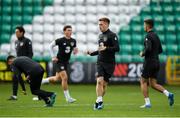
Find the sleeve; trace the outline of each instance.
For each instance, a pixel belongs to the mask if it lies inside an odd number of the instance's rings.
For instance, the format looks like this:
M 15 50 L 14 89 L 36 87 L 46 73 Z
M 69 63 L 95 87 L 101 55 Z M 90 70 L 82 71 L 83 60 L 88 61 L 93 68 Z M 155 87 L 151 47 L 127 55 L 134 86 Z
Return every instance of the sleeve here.
M 113 35 L 111 41 L 112 39 L 112 46 L 111 47 L 107 47 L 106 50 L 110 52 L 118 52 L 120 50 L 118 41 L 118 37 L 115 35 Z
M 55 55 L 53 51 L 53 47 L 55 47 L 57 43 L 56 42 L 58 41 L 54 40 L 56 41 L 52 41 L 49 46 L 49 49 L 51 57 L 55 57 Z
M 159 38 L 159 54 L 163 52 L 162 46 Z
M 91 53 L 90 56 L 94 56 L 98 55 L 99 52 L 97 51 L 95 51 Z
M 150 39 L 146 37 L 144 44 L 145 46 L 143 53 L 143 56 L 147 54 L 145 53 L 147 53 L 152 50 L 152 43 Z
M 17 78 L 20 74 L 21 76 L 21 71 L 13 64 L 12 63 L 11 70 L 16 76 Z
M 76 40 L 74 40 L 74 49 L 77 45 L 76 44 Z
M 27 42 L 27 46 L 28 50 L 27 48 L 28 52 L 28 57 L 30 58 L 34 57 L 33 56 L 32 44 L 31 40 L 28 39 Z

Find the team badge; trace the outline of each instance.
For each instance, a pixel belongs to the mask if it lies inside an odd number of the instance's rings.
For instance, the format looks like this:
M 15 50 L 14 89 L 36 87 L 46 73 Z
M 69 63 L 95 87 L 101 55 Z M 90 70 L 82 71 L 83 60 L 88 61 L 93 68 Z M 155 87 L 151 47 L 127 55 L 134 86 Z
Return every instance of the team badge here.
M 105 43 L 107 40 L 107 36 L 104 36 L 103 39 Z
M 63 45 L 66 45 L 66 43 L 63 43 Z
M 22 43 L 21 41 L 20 46 L 23 46 L 23 42 Z
M 64 66 L 61 66 L 61 69 L 64 69 Z

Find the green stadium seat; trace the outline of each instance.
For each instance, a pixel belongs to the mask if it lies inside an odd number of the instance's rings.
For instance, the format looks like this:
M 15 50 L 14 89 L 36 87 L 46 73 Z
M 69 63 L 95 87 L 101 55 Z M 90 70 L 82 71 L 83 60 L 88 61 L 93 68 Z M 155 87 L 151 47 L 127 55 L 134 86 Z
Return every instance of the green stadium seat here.
M 33 0 L 23 0 L 23 6 L 32 6 L 33 2 Z M 36 1 L 37 0 L 35 0 L 35 1 Z
M 23 0 L 12 0 L 13 4 L 13 6 L 21 6 L 22 4 L 21 5 L 22 1 Z
M 144 39 L 143 38 L 142 34 L 138 33 L 132 33 L 131 37 L 133 45 L 134 44 L 143 44 Z
M 173 23 L 173 25 L 168 24 L 170 25 L 165 25 L 165 31 L 169 33 L 169 32 L 172 33 L 176 33 L 176 27 Z
M 7 15 L 3 15 L 2 18 L 2 23 L 5 24 L 10 24 L 11 22 L 11 16 Z
M 33 9 L 33 14 L 41 14 L 43 10 L 42 6 L 34 6 Z
M 4 43 L 9 43 L 10 39 L 10 34 L 8 33 L 5 33 L 1 34 L 1 44 Z
M 143 43 L 142 45 L 138 44 L 133 44 L 132 47 L 132 54 L 135 55 L 139 55 L 139 54 L 143 49 Z
M 123 33 L 120 35 L 119 41 L 120 39 L 119 43 L 122 44 L 130 44 L 131 42 L 131 34 Z
M 54 0 L 44 0 L 42 1 L 44 6 L 48 5 L 52 5 L 53 1 Z
M 120 33 L 130 33 L 131 31 L 131 29 L 129 25 L 127 26 L 125 26 L 120 29 Z
M 173 15 L 164 15 L 164 21 L 166 25 L 170 24 L 174 24 L 175 18 L 175 16 Z
M 3 7 L 2 8 L 2 12 L 3 16 L 4 14 L 9 15 L 11 15 L 12 7 L 10 6 L 5 6 Z
M 141 10 L 141 15 L 146 15 L 151 14 L 151 7 L 149 6 L 145 7 Z
M 11 31 L 11 24 L 3 24 L 2 27 L 2 32 L 3 30 L 2 34 L 5 33 L 10 33 Z
M 132 58 L 132 62 L 143 62 L 144 59 L 138 55 L 133 55 Z
M 12 2 L 12 0 L 2 0 L 2 2 L 0 1 L 1 2 L 3 6 L 11 6 Z
M 151 14 L 149 13 L 147 14 L 141 15 L 141 20 L 144 21 L 146 19 L 152 19 L 153 18 Z
M 176 44 L 171 45 L 167 44 L 169 45 L 166 45 L 167 49 L 167 55 L 177 55 L 178 53 L 178 48 Z
M 125 63 L 129 63 L 132 62 L 132 56 L 130 55 L 120 55 L 120 57 L 118 61 Z
M 136 16 L 132 18 L 131 23 L 132 24 L 141 24 L 142 22 L 141 21 L 141 17 L 140 16 Z
M 167 49 L 166 45 L 164 44 L 162 44 L 163 51 L 162 54 L 166 55 Z
M 157 25 L 155 27 L 155 31 L 157 31 L 157 33 L 164 33 L 165 28 L 164 25 L 158 25 L 154 24 Z
M 160 15 L 164 12 L 162 12 L 162 7 L 161 6 L 157 6 L 155 7 L 151 7 L 151 10 L 154 15 Z
M 159 57 L 160 62 L 166 62 L 167 60 L 167 56 L 166 55 L 162 55 L 162 53 Z
M 161 34 L 158 34 L 160 40 L 162 44 L 165 44 L 165 37 L 164 33 L 159 33 Z
M 143 25 L 141 24 L 135 24 L 131 25 L 131 31 L 134 33 L 141 33 L 143 30 Z
M 25 14 L 26 15 L 23 15 L 22 19 L 24 24 L 28 24 L 32 23 L 33 16 Z
M 163 23 L 163 16 L 161 15 L 153 14 L 153 18 L 156 26 L 156 23 L 161 24 Z
M 152 4 L 150 5 L 154 7 L 155 5 L 156 7 L 160 5 L 160 1 L 158 0 L 151 0 L 150 4 Z
M 23 14 L 24 14 L 28 15 L 26 14 L 31 15 L 33 14 L 33 7 L 29 6 L 25 6 L 27 7 L 23 7 Z
M 176 35 L 177 34 L 170 33 L 166 33 L 165 36 L 166 40 L 166 44 L 177 44 Z
M 163 5 L 163 10 L 164 14 L 172 14 L 173 12 L 173 6 L 171 5 Z M 167 0 L 165 0 L 165 1 L 166 1 Z
M 17 14 L 20 15 L 22 14 L 22 7 L 18 6 L 14 6 L 12 10 L 13 15 Z
M 131 45 L 121 45 L 120 47 L 121 49 L 120 54 L 126 55 L 131 54 L 132 50 L 132 49 Z
M 13 15 L 12 19 L 12 23 L 15 24 L 22 24 L 22 16 L 17 15 Z

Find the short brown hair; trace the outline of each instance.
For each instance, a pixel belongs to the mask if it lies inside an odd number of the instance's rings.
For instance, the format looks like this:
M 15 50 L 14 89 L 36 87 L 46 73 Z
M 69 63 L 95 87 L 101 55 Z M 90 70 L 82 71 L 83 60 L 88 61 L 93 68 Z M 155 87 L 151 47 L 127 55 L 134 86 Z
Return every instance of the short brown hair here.
M 149 25 L 150 28 L 153 28 L 154 26 L 154 21 L 151 19 L 145 19 L 144 22 L 148 25 Z
M 109 18 L 105 17 L 103 17 L 99 19 L 99 21 L 103 21 L 109 24 L 110 24 L 110 22 Z
M 70 25 L 65 25 L 63 29 L 64 32 L 67 28 L 72 28 L 72 26 Z

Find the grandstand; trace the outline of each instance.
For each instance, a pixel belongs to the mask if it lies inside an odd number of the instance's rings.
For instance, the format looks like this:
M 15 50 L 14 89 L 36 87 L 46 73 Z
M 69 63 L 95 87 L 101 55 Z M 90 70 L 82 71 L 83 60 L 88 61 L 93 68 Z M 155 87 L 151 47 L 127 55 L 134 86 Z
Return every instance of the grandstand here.
M 116 57 L 117 62 L 142 62 L 142 58 L 138 57 L 139 51 L 143 49 L 143 38 L 145 34 L 143 30 L 143 20 L 146 18 L 153 18 L 155 21 L 155 29 L 159 35 L 162 43 L 164 52 L 160 57 L 161 62 L 166 62 L 167 56 L 172 55 L 180 55 L 180 14 L 180 0 L 1 0 L 0 13 L 0 60 L 4 60 L 8 54 L 15 54 L 15 49 L 14 42 L 16 39 L 14 32 L 15 26 L 19 25 L 23 25 L 26 31 L 25 36 L 31 39 L 33 43 L 34 59 L 38 60 L 49 61 L 50 59 L 50 55 L 47 48 L 50 42 L 58 37 L 62 36 L 62 29 L 65 24 L 72 24 L 74 32 L 73 37 L 77 39 L 77 45 L 79 49 L 80 53 L 76 56 L 72 56 L 71 61 L 96 62 L 96 57 L 89 57 L 84 55 L 83 53 L 86 49 L 95 50 L 97 47 L 97 37 L 99 32 L 97 22 L 99 17 L 104 16 L 108 16 L 111 20 L 111 25 L 110 29 L 117 33 L 119 37 L 119 44 L 121 48 L 120 52 Z

